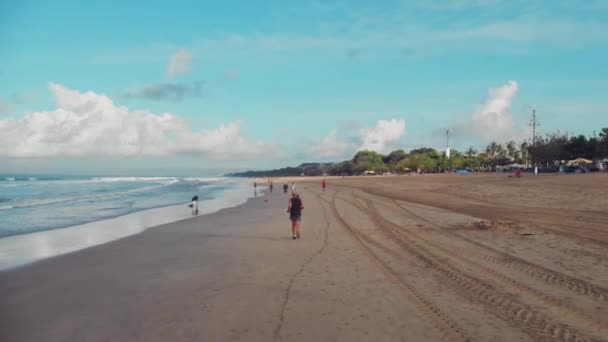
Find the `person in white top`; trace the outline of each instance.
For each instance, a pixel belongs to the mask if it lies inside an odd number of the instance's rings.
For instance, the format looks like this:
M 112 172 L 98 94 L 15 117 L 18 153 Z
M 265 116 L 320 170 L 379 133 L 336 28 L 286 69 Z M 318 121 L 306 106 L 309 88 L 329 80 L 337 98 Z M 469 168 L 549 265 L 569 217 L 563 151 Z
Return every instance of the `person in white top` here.
M 296 186 L 295 182 L 292 182 L 291 189 L 292 193 L 295 193 L 296 191 Z

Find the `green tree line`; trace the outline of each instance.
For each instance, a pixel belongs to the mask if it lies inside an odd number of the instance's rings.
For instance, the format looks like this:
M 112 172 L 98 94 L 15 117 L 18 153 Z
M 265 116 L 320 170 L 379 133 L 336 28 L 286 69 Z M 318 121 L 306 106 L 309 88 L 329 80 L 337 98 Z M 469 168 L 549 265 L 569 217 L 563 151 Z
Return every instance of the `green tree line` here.
M 377 173 L 410 171 L 433 172 L 466 168 L 472 171 L 488 171 L 495 170 L 497 166 L 508 165 L 514 163 L 522 165 L 551 165 L 556 161 L 569 160 L 578 158 L 595 159 L 608 158 L 608 128 L 604 128 L 598 133 L 587 137 L 583 135 L 570 135 L 556 133 L 537 138 L 533 146 L 526 142 L 518 144 L 514 141 L 510 141 L 503 145 L 493 141 L 480 151 L 472 146 L 463 151 L 451 150 L 449 159 L 444 153 L 431 148 L 419 148 L 406 152 L 401 149 L 395 150 L 386 155 L 373 151 L 365 150 L 357 152 L 352 159 L 334 163 L 307 163 L 299 166 L 265 171 L 250 171 L 230 175 L 235 176 L 258 177 L 293 176 L 305 175 L 310 176 L 327 174 L 332 175 L 349 175 L 360 174 L 367 171 L 373 171 Z

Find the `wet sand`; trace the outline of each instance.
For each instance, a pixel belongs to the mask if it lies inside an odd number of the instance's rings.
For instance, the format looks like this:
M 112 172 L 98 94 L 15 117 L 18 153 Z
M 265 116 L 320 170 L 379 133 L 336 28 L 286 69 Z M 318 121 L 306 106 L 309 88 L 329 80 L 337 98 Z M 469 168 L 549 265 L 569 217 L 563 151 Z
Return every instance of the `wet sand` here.
M 608 175 L 545 175 L 508 178 L 506 174 L 330 178 L 327 191 L 321 192 L 320 179 L 296 180 L 305 205 L 301 240 L 291 241 L 285 198 L 281 191 L 251 200 L 244 205 L 197 218 L 156 227 L 138 235 L 0 273 L 0 341 L 270 341 L 350 341 L 354 340 L 401 341 L 473 341 L 606 340 L 608 325 Z

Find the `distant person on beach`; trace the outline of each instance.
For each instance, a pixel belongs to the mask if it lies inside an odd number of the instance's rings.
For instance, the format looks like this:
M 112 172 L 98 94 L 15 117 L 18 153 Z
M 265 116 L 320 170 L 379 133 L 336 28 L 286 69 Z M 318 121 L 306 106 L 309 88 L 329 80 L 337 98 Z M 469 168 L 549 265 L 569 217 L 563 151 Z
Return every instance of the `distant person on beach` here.
M 270 193 L 272 193 L 273 189 L 273 184 L 274 183 L 270 182 L 269 187 Z
M 296 192 L 292 192 L 292 198 L 289 200 L 287 212 L 290 213 L 290 220 L 292 224 L 291 228 L 292 232 L 292 239 L 300 239 L 300 224 L 302 211 L 304 208 L 303 203 L 299 196 Z
M 254 188 L 257 188 L 257 182 L 254 181 Z
M 296 191 L 296 186 L 295 182 L 292 182 L 291 189 L 292 193 L 295 193 Z
M 322 181 L 322 189 L 324 193 L 326 186 L 326 181 L 324 178 Z
M 283 186 L 284 194 L 288 194 L 287 193 L 289 186 L 289 185 L 285 183 Z
M 191 205 L 190 203 L 189 207 L 192 208 L 192 215 L 197 215 L 198 213 L 198 196 L 194 196 L 191 201 Z

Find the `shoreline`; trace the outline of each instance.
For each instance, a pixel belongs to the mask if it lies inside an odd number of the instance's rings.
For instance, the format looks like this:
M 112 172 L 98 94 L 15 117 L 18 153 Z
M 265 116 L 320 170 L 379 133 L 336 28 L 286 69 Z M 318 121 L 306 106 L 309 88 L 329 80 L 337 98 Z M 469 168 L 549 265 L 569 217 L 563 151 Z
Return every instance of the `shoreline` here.
M 396 341 L 406 339 L 425 341 L 455 340 L 534 341 L 560 336 L 542 326 L 558 327 L 576 340 L 602 340 L 607 334 L 608 256 L 608 218 L 608 175 L 573 177 L 445 177 L 355 178 L 332 181 L 324 193 L 318 181 L 297 183 L 304 205 L 301 239 L 292 240 L 286 206 L 289 195 L 276 191 L 219 212 L 154 227 L 135 235 L 0 273 L 0 341 L 198 341 L 205 340 L 288 341 Z
M 72 226 L 41 231 L 7 236 L 0 238 L 0 272 L 7 271 L 61 255 L 67 254 L 142 233 L 154 227 L 190 219 L 214 213 L 227 208 L 237 207 L 246 203 L 250 199 L 255 197 L 250 194 L 246 196 L 246 186 L 226 192 L 219 197 L 199 202 L 199 215 L 192 215 L 187 203 L 146 209 L 110 218 Z

